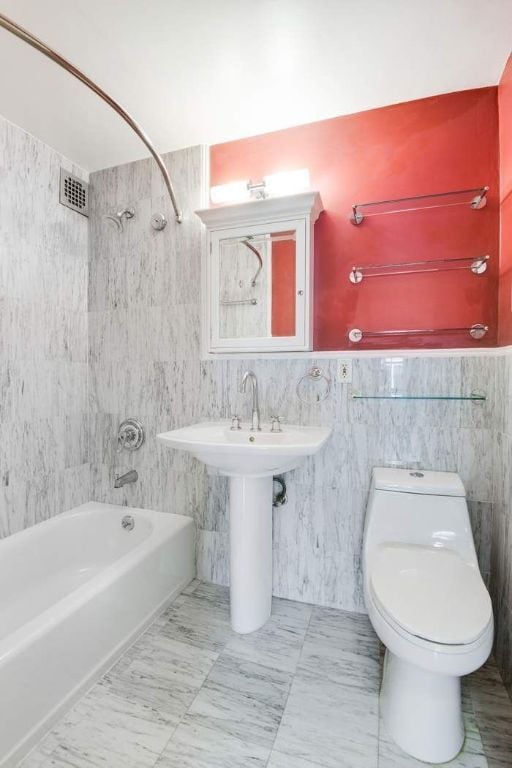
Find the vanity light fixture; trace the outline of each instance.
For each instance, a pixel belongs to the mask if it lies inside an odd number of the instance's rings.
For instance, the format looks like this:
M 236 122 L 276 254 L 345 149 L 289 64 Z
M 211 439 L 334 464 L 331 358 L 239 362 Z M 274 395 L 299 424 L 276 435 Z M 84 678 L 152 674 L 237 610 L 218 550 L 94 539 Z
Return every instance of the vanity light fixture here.
M 250 199 L 249 180 L 244 180 L 240 181 L 236 181 L 221 185 L 210 187 L 210 198 L 212 203 L 217 204 L 223 204 L 237 202 Z
M 234 181 L 226 184 L 210 187 L 210 193 L 211 203 L 222 204 L 246 201 L 252 199 L 262 199 L 301 192 L 310 188 L 310 178 L 308 169 L 299 169 L 297 170 L 279 172 L 264 176 L 261 182 L 253 182 L 249 180 Z
M 265 189 L 269 196 L 276 196 L 296 193 L 310 189 L 310 175 L 308 169 L 299 169 L 297 170 L 280 172 L 265 176 L 263 179 Z

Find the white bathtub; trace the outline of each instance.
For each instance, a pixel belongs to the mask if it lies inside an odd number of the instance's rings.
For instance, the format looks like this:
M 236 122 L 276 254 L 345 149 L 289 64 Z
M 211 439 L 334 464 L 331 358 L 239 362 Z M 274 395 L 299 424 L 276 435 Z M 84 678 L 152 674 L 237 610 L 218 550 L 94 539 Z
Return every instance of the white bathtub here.
M 189 517 L 91 502 L 0 541 L 0 766 L 13 766 L 38 740 L 67 707 L 100 676 L 159 610 L 174 598 L 194 576 L 194 525 Z M 134 530 L 124 530 L 120 522 L 125 515 L 134 516 Z

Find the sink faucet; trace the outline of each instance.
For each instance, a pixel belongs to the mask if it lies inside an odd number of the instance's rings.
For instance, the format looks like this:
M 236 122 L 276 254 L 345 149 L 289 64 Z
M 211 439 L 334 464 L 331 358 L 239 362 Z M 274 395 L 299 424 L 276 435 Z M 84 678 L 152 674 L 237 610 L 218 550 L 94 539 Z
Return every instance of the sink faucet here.
M 260 420 L 260 415 L 258 393 L 258 385 L 256 376 L 253 371 L 248 370 L 243 375 L 240 387 L 241 393 L 245 393 L 246 389 L 247 381 L 250 380 L 252 385 L 252 410 L 251 431 L 261 431 Z
M 118 489 L 129 483 L 135 483 L 138 479 L 138 474 L 135 470 L 131 470 L 122 475 L 115 475 L 114 488 Z

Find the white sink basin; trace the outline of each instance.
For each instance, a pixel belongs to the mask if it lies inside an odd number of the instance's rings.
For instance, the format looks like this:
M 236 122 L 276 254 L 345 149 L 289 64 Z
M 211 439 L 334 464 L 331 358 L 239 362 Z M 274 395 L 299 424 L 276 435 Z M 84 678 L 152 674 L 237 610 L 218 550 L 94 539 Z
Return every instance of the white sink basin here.
M 243 477 L 267 476 L 288 471 L 298 466 L 302 458 L 317 453 L 331 434 L 331 428 L 294 426 L 283 425 L 282 432 L 271 432 L 269 427 L 263 426 L 261 432 L 251 432 L 248 425 L 241 430 L 230 430 L 230 422 L 217 421 L 201 423 L 157 435 L 157 438 L 170 447 L 188 451 L 209 466 L 217 468 L 221 474 Z
M 282 432 L 271 432 L 269 426 L 258 432 L 252 432 L 247 425 L 241 430 L 230 430 L 230 422 L 217 421 L 201 423 L 157 435 L 158 439 L 170 447 L 187 451 L 203 462 L 230 477 L 229 517 L 230 521 L 230 584 L 231 622 L 234 630 L 240 633 L 253 632 L 266 623 L 271 613 L 272 591 L 272 507 L 273 475 L 290 470 L 298 466 L 304 457 L 317 453 L 330 436 L 331 429 L 320 427 L 282 426 Z

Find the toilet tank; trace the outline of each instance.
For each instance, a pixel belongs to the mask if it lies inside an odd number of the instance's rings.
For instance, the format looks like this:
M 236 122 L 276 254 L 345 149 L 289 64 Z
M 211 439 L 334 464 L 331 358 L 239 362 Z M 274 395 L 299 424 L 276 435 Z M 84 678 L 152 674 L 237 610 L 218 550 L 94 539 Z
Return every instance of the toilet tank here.
M 385 468 L 374 468 L 372 475 L 371 488 L 367 506 L 364 539 L 364 554 L 368 555 L 372 548 L 384 542 L 396 542 L 430 546 L 444 546 L 454 549 L 471 560 L 475 558 L 474 544 L 465 495 L 465 489 L 457 473 Z

